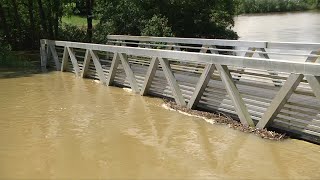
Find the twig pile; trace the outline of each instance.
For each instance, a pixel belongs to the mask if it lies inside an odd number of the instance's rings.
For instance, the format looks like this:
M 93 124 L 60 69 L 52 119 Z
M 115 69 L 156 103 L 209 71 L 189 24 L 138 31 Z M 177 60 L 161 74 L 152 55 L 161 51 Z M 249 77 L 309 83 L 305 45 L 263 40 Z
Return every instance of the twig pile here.
M 261 129 L 253 127 L 246 126 L 226 115 L 222 113 L 211 113 L 202 111 L 194 110 L 179 106 L 175 102 L 164 99 L 165 105 L 174 110 L 179 111 L 195 116 L 197 116 L 212 120 L 214 123 L 228 125 L 229 128 L 233 128 L 233 129 L 248 133 L 252 133 L 260 137 L 265 139 L 276 140 L 281 140 L 286 138 L 288 137 L 284 134 L 276 133 L 278 132 L 269 131 L 266 129 Z

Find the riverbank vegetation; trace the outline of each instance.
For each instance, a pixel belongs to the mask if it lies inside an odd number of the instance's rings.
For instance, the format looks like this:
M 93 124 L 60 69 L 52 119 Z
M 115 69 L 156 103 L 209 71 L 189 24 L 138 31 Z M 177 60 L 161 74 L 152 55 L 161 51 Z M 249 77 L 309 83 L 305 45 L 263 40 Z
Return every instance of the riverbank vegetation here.
M 35 68 L 40 65 L 39 58 L 39 56 L 37 52 L 28 51 L 28 52 L 21 51 L 17 52 L 16 51 L 12 51 L 10 52 L 4 56 L 1 56 L 0 65 L 0 67 L 13 68 L 15 69 L 20 68 L 32 69 Z
M 233 0 L 202 0 L 202 2 L 187 0 L 179 0 L 165 1 L 149 0 L 145 1 L 135 0 L 63 0 L 59 1 L 51 0 L 0 0 L 0 28 L 2 40 L 9 44 L 13 50 L 39 49 L 39 39 L 43 38 L 64 40 L 68 37 L 74 41 L 105 41 L 107 34 L 153 35 L 191 37 L 204 37 L 229 38 L 233 39 L 237 38 L 237 34 L 230 29 L 234 25 L 233 18 L 235 14 L 235 4 Z M 74 34 L 80 31 L 85 31 L 79 34 L 87 36 L 79 39 L 75 38 Z M 95 36 L 91 36 L 94 32 Z
M 316 9 L 320 9 L 320 0 L 236 0 L 237 2 L 237 14 L 259 13 L 279 12 L 300 11 Z
M 106 35 L 111 34 L 142 35 L 159 36 L 197 37 L 214 38 L 237 39 L 237 34 L 231 29 L 234 24 L 233 18 L 236 13 L 236 4 L 234 0 L 203 0 L 199 1 L 189 0 L 173 0 L 169 1 L 149 0 L 144 1 L 136 0 L 62 0 L 58 1 L 54 0 L 0 0 L 0 55 L 0 59 L 7 57 L 3 53 L 11 50 L 16 51 L 34 50 L 39 48 L 39 40 L 43 38 L 74 41 L 104 43 L 107 41 Z

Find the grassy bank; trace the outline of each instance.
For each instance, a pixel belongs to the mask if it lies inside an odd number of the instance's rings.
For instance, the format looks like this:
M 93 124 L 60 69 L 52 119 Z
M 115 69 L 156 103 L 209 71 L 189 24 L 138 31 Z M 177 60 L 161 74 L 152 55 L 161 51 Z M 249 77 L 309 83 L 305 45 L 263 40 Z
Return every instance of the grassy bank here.
M 84 17 L 72 15 L 73 16 L 63 16 L 62 19 L 62 23 L 69 24 L 67 25 L 72 25 L 80 27 L 86 27 L 87 25 L 87 21 L 86 17 Z M 99 22 L 99 20 L 95 20 L 94 18 L 93 22 L 93 26 L 97 25 Z
M 30 69 L 33 68 L 40 67 L 40 61 L 39 52 L 33 51 L 27 51 L 29 52 L 22 51 L 16 52 L 18 51 L 13 51 L 3 56 L 1 56 L 0 59 L 0 67 L 5 68 L 26 68 Z

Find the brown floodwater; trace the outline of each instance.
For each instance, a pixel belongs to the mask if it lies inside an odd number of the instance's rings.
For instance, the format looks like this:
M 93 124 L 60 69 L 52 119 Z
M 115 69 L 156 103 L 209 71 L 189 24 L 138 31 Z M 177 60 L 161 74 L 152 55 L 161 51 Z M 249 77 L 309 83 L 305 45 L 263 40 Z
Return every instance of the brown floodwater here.
M 320 43 L 320 11 L 308 11 L 304 12 L 275 13 L 260 14 L 242 15 L 235 18 L 235 25 L 234 29 L 238 34 L 240 36 L 240 40 L 265 41 L 271 41 L 294 42 L 307 42 Z
M 52 72 L 41 74 L 22 74 L 1 71 L 0 76 L 0 179 L 15 179 L 19 178 L 36 179 L 78 179 L 82 178 L 89 179 L 217 179 L 225 178 L 280 179 L 320 178 L 320 146 L 299 140 L 286 140 L 279 142 L 262 139 L 254 135 L 236 131 L 222 125 L 213 125 L 197 118 L 188 116 L 162 108 L 162 99 L 143 97 L 127 92 L 120 88 L 103 86 L 89 79 L 75 78 L 73 74 L 68 73 Z

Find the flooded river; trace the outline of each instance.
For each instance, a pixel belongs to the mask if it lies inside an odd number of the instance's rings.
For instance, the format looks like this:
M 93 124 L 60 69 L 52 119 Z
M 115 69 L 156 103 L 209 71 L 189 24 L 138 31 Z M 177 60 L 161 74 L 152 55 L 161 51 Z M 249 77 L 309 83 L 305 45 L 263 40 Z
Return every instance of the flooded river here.
M 296 42 L 309 42 L 320 43 L 320 11 L 310 11 L 308 12 L 280 13 L 268 14 L 263 14 L 245 15 L 239 16 L 235 18 L 235 25 L 234 30 L 238 32 L 241 40 L 266 41 L 273 41 Z
M 251 178 L 256 179 L 266 178 L 295 179 L 308 178 L 319 179 L 320 153 L 320 146 L 297 140 L 286 140 L 282 142 L 264 140 L 251 134 L 242 133 L 221 125 L 211 125 L 198 118 L 190 117 L 162 108 L 162 100 L 154 98 L 143 97 L 129 93 L 120 88 L 102 86 L 88 79 L 75 78 L 73 74 L 54 72 L 39 74 L 19 74 L 11 72 L 0 72 L 0 179 L 14 179 L 18 178 L 39 179 L 59 178 L 76 179 L 191 179 Z

